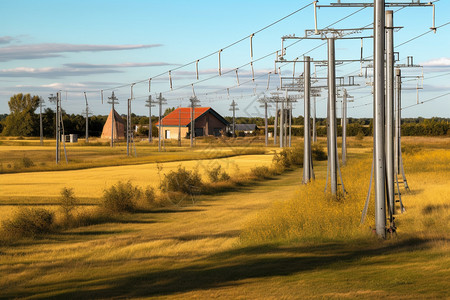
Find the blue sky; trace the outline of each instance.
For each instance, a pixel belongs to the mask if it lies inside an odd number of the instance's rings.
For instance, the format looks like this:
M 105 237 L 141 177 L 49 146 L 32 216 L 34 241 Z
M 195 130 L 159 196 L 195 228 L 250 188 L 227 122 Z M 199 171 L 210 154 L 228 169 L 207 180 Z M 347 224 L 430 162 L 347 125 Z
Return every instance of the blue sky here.
M 229 115 L 229 105 L 233 99 L 239 104 L 238 116 L 262 116 L 262 110 L 255 101 L 258 95 L 275 91 L 279 84 L 278 75 L 267 74 L 274 71 L 274 55 L 268 55 L 281 48 L 281 35 L 303 36 L 305 30 L 314 28 L 313 5 L 256 34 L 252 39 L 255 81 L 251 80 L 250 34 L 311 3 L 311 1 L 235 1 L 141 1 L 81 0 L 47 1 L 1 0 L 0 6 L 3 13 L 0 21 L 0 113 L 9 113 L 7 101 L 13 94 L 21 92 L 40 96 L 47 100 L 49 94 L 62 90 L 64 109 L 70 113 L 81 113 L 85 104 L 83 92 L 87 92 L 90 109 L 93 114 L 107 114 L 111 107 L 105 102 L 113 90 L 119 99 L 118 113 L 126 113 L 126 101 L 130 96 L 130 84 L 135 83 L 132 111 L 139 115 L 146 115 L 145 99 L 161 91 L 168 102 L 167 106 L 187 105 L 188 100 L 193 94 L 192 84 L 202 106 L 211 106 L 224 115 Z M 450 92 L 450 24 L 438 30 L 436 34 L 431 33 L 398 47 L 400 63 L 406 63 L 406 56 L 414 56 L 414 63 L 423 65 L 424 82 L 413 77 L 404 79 L 403 107 Z M 400 44 L 427 31 L 432 23 L 432 8 L 394 8 L 394 25 L 404 27 L 395 34 L 395 45 Z M 372 111 L 369 78 L 355 77 L 360 86 L 347 88 L 356 101 L 349 104 L 348 117 L 372 117 Z M 450 95 L 432 101 L 405 109 L 402 117 L 450 117 Z M 286 59 L 301 58 L 305 52 L 316 60 L 326 60 L 326 48 L 321 40 L 310 40 L 291 45 L 294 41 L 287 41 Z M 357 8 L 320 8 L 318 12 L 318 27 L 323 28 L 357 11 Z M 373 9 L 366 8 L 336 24 L 333 28 L 354 28 L 369 25 L 373 19 Z M 360 41 L 341 40 L 336 42 L 336 59 L 358 59 L 360 55 Z M 450 0 L 436 1 L 436 26 L 449 22 Z M 360 74 L 360 63 L 339 65 L 336 70 L 337 76 Z M 317 100 L 317 116 L 326 116 L 326 89 Z M 245 39 L 221 52 L 221 66 L 222 76 L 218 76 L 218 50 L 244 38 Z M 282 64 L 280 69 L 283 76 L 292 76 L 293 64 Z M 363 45 L 364 56 L 372 56 L 372 41 L 367 39 Z M 196 63 L 178 68 L 212 53 L 214 54 L 198 62 L 200 81 L 196 80 Z M 422 75 L 422 68 L 403 70 L 406 76 Z M 303 114 L 303 106 L 301 102 L 295 105 L 294 115 Z M 303 70 L 303 65 L 297 62 L 294 75 L 299 76 Z M 324 76 L 327 69 L 318 67 L 316 76 Z M 172 87 L 171 91 L 168 73 L 171 69 Z M 241 86 L 237 87 L 236 68 Z M 319 4 L 329 4 L 330 0 L 321 0 Z M 46 101 L 46 106 L 53 108 L 53 104 Z M 147 91 L 151 77 L 151 92 Z M 424 87 L 417 93 L 416 86 Z M 362 34 L 371 35 L 370 29 Z M 103 105 L 101 99 L 101 89 L 103 93 Z

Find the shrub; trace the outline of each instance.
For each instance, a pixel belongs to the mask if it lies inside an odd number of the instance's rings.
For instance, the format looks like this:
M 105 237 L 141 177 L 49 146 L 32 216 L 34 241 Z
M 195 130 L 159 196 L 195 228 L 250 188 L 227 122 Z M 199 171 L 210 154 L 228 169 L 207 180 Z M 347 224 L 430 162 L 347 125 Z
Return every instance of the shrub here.
M 54 218 L 54 214 L 46 209 L 40 208 L 24 208 L 19 209 L 12 218 L 4 221 L 2 223 L 3 230 L 7 236 L 11 238 L 30 237 L 34 237 L 51 231 L 52 226 Z
M 155 192 L 154 188 L 147 186 L 145 190 L 143 191 L 142 195 L 142 199 L 145 205 L 150 206 L 159 206 L 160 204 L 160 202 Z
M 358 140 L 363 140 L 364 136 L 365 136 L 362 130 L 360 132 L 359 130 L 355 136 L 355 139 Z
M 189 171 L 180 165 L 176 171 L 171 171 L 167 174 L 164 175 L 164 178 L 161 183 L 160 187 L 163 192 L 181 192 L 186 194 L 193 195 L 201 193 L 203 183 L 199 174 L 197 170 Z
M 284 149 L 278 153 L 275 154 L 273 158 L 273 162 L 277 167 L 289 168 L 292 166 L 302 166 L 303 164 L 303 148 L 297 147 L 293 147 L 295 148 Z
M 265 166 L 258 166 L 256 167 L 251 169 L 251 174 L 257 178 L 258 179 L 264 179 L 271 178 L 274 174 L 274 173 L 269 167 Z
M 216 167 L 206 171 L 208 177 L 210 181 L 214 183 L 222 181 L 226 181 L 230 179 L 230 176 L 226 172 L 221 170 L 221 165 L 219 165 Z
M 34 162 L 29 158 L 27 157 L 23 157 L 22 159 L 22 163 L 23 167 L 28 168 L 34 166 Z
M 311 148 L 313 160 L 320 161 L 327 160 L 327 155 L 323 149 L 323 147 L 316 143 L 314 144 L 313 144 Z
M 61 191 L 60 207 L 64 214 L 67 219 L 70 215 L 73 209 L 78 205 L 78 201 L 74 196 L 73 189 L 68 188 L 64 187 Z
M 141 197 L 142 191 L 141 189 L 132 185 L 129 181 L 125 183 L 119 181 L 117 184 L 112 186 L 108 189 L 104 190 L 102 206 L 106 209 L 112 212 L 118 213 L 125 212 L 131 212 L 135 210 L 135 205 L 138 199 Z

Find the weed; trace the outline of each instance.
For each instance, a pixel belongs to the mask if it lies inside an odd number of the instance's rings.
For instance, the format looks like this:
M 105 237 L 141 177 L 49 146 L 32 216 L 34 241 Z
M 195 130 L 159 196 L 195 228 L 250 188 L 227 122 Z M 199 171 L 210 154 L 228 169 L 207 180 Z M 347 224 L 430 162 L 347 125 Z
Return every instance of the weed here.
M 313 144 L 311 148 L 312 156 L 313 160 L 320 161 L 328 160 L 327 159 L 327 155 L 323 148 L 320 144 L 316 143 L 314 144 Z
M 40 208 L 28 208 L 24 207 L 19 209 L 11 219 L 6 220 L 2 222 L 2 227 L 6 237 L 17 239 L 15 238 L 28 237 L 35 237 L 42 234 L 47 233 L 51 231 L 54 218 L 54 214 L 46 209 Z
M 161 183 L 160 187 L 163 192 L 179 192 L 184 193 L 189 195 L 193 195 L 201 193 L 203 185 L 200 175 L 198 170 L 189 171 L 180 165 L 176 171 L 171 171 L 167 174 L 164 175 L 164 178 Z
M 251 169 L 250 173 L 258 179 L 266 179 L 270 178 L 274 175 L 274 171 L 269 168 L 270 167 L 264 166 L 258 166 L 256 167 Z
M 29 158 L 27 157 L 23 157 L 22 160 L 22 164 L 24 168 L 29 168 L 34 166 L 34 162 Z
M 67 188 L 65 187 L 61 190 L 60 207 L 66 219 L 69 219 L 71 215 L 71 212 L 75 209 L 78 204 L 78 200 L 75 198 L 74 194 L 73 189 Z
M 208 177 L 210 181 L 210 182 L 215 183 L 229 180 L 230 178 L 229 174 L 224 171 L 221 169 L 221 165 L 219 165 L 216 167 L 206 171 Z
M 102 207 L 111 212 L 117 213 L 126 212 L 132 212 L 135 210 L 137 201 L 141 196 L 142 192 L 139 188 L 132 185 L 130 181 L 124 183 L 119 181 L 117 184 L 112 186 L 108 189 L 104 190 L 103 198 Z

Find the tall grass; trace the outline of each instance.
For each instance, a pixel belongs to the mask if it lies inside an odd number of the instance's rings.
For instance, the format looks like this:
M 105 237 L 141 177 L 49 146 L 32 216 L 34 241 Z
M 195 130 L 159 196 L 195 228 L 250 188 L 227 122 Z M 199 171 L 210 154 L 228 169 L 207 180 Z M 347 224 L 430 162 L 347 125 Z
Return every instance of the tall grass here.
M 249 221 L 241 234 L 241 240 L 245 243 L 254 243 L 306 241 L 321 242 L 326 241 L 366 239 L 373 235 L 371 229 L 374 225 L 373 191 L 365 224 L 360 224 L 361 213 L 368 187 L 371 159 L 364 159 L 356 162 L 352 162 L 342 170 L 345 187 L 348 193 L 343 197 L 334 197 L 324 192 L 325 181 L 319 180 L 300 187 L 297 196 L 292 199 L 282 199 L 274 203 L 272 207 L 262 212 L 255 218 Z M 410 184 L 414 183 L 413 192 L 407 193 L 402 190 L 403 200 L 412 211 L 405 214 L 396 216 L 397 224 L 400 228 L 399 232 L 408 237 L 424 236 L 436 238 L 448 237 L 450 230 L 450 207 L 447 196 L 442 195 L 449 190 L 441 184 L 450 178 L 449 174 L 450 166 L 450 152 L 445 150 L 434 151 L 415 151 L 404 156 L 405 163 Z M 429 192 L 419 195 L 425 181 L 429 190 L 434 181 L 435 188 Z M 427 177 L 426 172 L 434 172 L 432 177 Z

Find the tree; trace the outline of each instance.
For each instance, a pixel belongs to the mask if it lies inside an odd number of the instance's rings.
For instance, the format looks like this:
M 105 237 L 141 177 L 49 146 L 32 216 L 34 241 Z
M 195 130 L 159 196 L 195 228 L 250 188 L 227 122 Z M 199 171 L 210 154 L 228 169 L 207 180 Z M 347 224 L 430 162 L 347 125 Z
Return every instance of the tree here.
M 10 114 L 6 118 L 4 124 L 4 128 L 1 135 L 14 136 L 31 136 L 39 134 L 39 121 L 38 117 L 34 112 L 39 105 L 39 96 L 33 96 L 33 97 L 29 94 L 23 95 L 22 92 L 11 97 L 8 103 L 10 110 Z
M 167 108 L 164 112 L 163 116 L 165 117 L 166 116 L 170 113 L 175 110 L 175 107 L 171 107 L 173 108 Z

